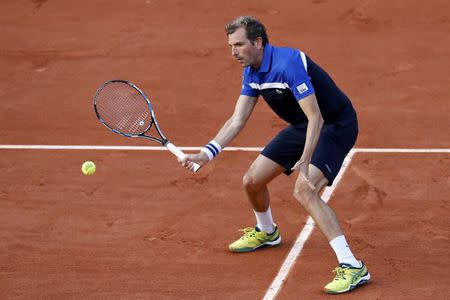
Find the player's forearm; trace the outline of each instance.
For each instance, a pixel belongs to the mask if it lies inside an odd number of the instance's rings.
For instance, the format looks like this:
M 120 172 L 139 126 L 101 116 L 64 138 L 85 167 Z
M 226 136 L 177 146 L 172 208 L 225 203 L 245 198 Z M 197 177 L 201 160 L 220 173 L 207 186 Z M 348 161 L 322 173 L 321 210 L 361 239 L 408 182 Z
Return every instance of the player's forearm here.
M 234 112 L 232 116 L 227 120 L 213 140 L 209 143 L 213 143 L 211 147 L 213 152 L 209 153 L 210 158 L 215 156 L 220 152 L 222 148 L 226 147 L 242 130 L 250 116 L 256 104 L 258 98 L 244 95 L 240 95 L 236 104 Z M 217 143 L 215 147 L 220 149 L 214 149 L 214 144 Z
M 320 114 L 316 115 L 315 115 L 308 120 L 308 124 L 307 128 L 306 139 L 304 150 L 302 155 L 303 159 L 309 163 L 311 161 L 312 155 L 314 151 L 318 141 L 323 124 L 323 120 L 322 116 Z
M 216 142 L 220 144 L 222 148 L 226 147 L 242 130 L 245 125 L 245 122 L 233 119 L 233 117 L 231 117 L 224 125 L 218 133 L 214 139 Z

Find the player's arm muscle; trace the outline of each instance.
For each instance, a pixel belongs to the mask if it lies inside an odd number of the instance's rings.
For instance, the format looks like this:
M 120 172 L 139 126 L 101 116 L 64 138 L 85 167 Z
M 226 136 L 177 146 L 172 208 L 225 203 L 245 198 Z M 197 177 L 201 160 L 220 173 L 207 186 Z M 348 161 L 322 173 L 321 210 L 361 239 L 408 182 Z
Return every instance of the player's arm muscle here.
M 305 114 L 308 120 L 307 132 L 306 137 L 305 147 L 303 152 L 302 159 L 309 164 L 314 150 L 317 144 L 320 134 L 321 129 L 324 121 L 319 107 L 317 101 L 315 94 L 312 94 L 304 98 L 299 101 L 299 105 Z
M 237 101 L 234 111 L 233 115 L 227 120 L 214 139 L 218 143 L 223 147 L 227 146 L 241 131 L 245 125 L 251 114 L 257 102 L 257 97 L 253 97 L 244 95 L 240 95 Z

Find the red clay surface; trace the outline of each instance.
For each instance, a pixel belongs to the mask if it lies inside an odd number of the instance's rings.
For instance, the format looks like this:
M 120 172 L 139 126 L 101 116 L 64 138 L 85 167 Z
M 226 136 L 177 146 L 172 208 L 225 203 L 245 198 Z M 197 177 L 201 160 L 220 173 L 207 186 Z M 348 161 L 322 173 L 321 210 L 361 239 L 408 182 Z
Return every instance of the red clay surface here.
M 450 43 L 447 36 L 450 31 L 449 4 L 447 0 L 435 0 L 424 5 L 423 1 L 327 0 L 297 1 L 167 1 L 151 0 L 115 2 L 98 0 L 71 2 L 37 0 L 0 3 L 0 144 L 150 145 L 146 141 L 122 138 L 109 132 L 97 122 L 92 109 L 92 96 L 100 83 L 110 78 L 122 78 L 134 81 L 152 98 L 159 123 L 176 145 L 199 146 L 211 139 L 232 111 L 240 87 L 241 69 L 231 58 L 223 29 L 225 24 L 238 15 L 249 14 L 257 16 L 267 25 L 272 44 L 301 48 L 326 69 L 351 98 L 359 114 L 360 132 L 357 147 L 450 148 L 448 96 L 450 92 Z M 282 230 L 284 244 L 280 247 L 244 255 L 234 255 L 226 251 L 227 244 L 240 236 L 236 229 L 254 224 L 254 218 L 241 187 L 241 177 L 258 153 L 226 152 L 195 176 L 183 170 L 168 152 L 98 151 L 44 151 L 0 150 L 0 299 L 75 299 L 100 298 L 117 299 L 182 298 L 199 299 L 262 298 L 308 217 L 291 195 L 294 178 L 279 177 L 270 187 L 274 217 Z M 450 162 L 448 154 L 381 154 L 361 153 L 356 155 L 330 201 L 337 212 L 354 251 L 367 262 L 373 277 L 373 283 L 345 297 L 369 299 L 448 299 L 449 211 Z M 332 278 L 331 270 L 336 263 L 333 253 L 319 231 L 315 229 L 279 296 L 280 300 L 325 298 L 321 287 Z M 233 146 L 262 146 L 284 126 L 264 104 L 259 103 L 245 131 L 233 142 Z M 97 163 L 98 171 L 94 177 L 83 177 L 80 172 L 81 163 L 89 158 Z
M 4 175 L 1 180 L 2 194 L 0 240 L 2 265 L 1 298 L 36 298 L 41 297 L 86 299 L 90 297 L 121 298 L 225 298 L 240 297 L 257 298 L 263 295 L 294 241 L 297 233 L 306 217 L 297 204 L 290 199 L 290 180 L 279 180 L 272 190 L 277 196 L 274 200 L 277 209 L 275 213 L 286 237 L 283 246 L 247 255 L 234 255 L 226 250 L 228 243 L 239 236 L 238 227 L 253 224 L 254 220 L 240 185 L 240 176 L 229 176 L 230 163 L 239 175 L 256 154 L 241 154 L 237 160 L 235 154 L 225 152 L 221 160 L 194 176 L 186 176 L 187 171 L 176 172 L 178 166 L 172 156 L 161 152 L 126 152 L 4 151 L 0 161 Z M 88 156 L 99 164 L 98 172 L 92 177 L 80 176 L 80 163 Z
M 448 214 L 449 210 L 448 196 L 450 192 L 449 176 L 450 154 L 374 154 L 360 153 L 355 155 L 343 179 L 342 185 L 338 187 L 329 203 L 340 217 L 343 228 L 347 233 L 354 252 L 361 253 L 372 275 L 372 282 L 367 286 L 345 296 L 345 299 L 446 299 L 449 295 L 450 278 L 446 272 L 450 267 L 450 262 L 448 258 L 450 246 L 450 234 Z M 308 295 L 307 299 L 321 297 L 321 291 L 310 287 L 311 276 L 316 282 L 327 282 L 331 273 L 327 273 L 334 262 L 333 252 L 328 248 L 321 234 L 317 229 L 312 235 L 280 294 L 279 299 L 296 299 L 298 295 Z

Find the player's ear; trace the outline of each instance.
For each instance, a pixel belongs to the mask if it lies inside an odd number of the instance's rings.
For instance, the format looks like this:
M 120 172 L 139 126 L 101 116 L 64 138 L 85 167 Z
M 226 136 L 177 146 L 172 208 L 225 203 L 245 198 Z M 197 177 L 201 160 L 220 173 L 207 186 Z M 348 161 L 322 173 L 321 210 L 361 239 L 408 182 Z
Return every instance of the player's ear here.
M 262 49 L 263 47 L 263 42 L 262 37 L 257 37 L 254 41 L 254 43 L 258 49 Z

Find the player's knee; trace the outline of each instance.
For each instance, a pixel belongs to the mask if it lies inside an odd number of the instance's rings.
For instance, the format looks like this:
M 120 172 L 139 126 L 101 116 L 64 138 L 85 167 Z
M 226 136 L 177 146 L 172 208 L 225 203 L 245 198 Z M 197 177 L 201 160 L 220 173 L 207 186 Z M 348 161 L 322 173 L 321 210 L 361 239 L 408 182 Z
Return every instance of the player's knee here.
M 294 189 L 293 194 L 294 197 L 307 211 L 310 206 L 312 201 L 314 201 L 314 194 L 313 196 L 314 191 L 309 186 L 306 182 L 297 182 Z
M 254 176 L 250 173 L 246 173 L 243 177 L 243 185 L 246 190 L 251 191 L 256 191 L 260 188 L 261 184 L 259 184 Z

